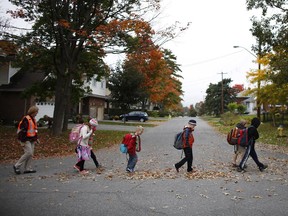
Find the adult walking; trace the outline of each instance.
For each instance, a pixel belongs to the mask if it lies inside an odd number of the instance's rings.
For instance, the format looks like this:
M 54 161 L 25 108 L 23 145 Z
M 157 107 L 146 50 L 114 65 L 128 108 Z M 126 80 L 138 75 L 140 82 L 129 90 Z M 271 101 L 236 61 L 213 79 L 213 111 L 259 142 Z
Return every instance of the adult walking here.
M 176 169 L 177 172 L 179 172 L 179 170 L 187 161 L 187 172 L 192 172 L 193 170 L 192 166 L 193 160 L 193 153 L 192 148 L 194 141 L 194 139 L 193 132 L 196 125 L 196 121 L 192 119 L 193 120 L 189 120 L 188 124 L 184 127 L 183 132 L 184 130 L 182 141 L 183 139 L 183 149 L 185 157 L 180 161 L 174 165 Z
M 245 153 L 237 169 L 238 172 L 244 172 L 245 165 L 250 155 L 258 167 L 261 172 L 267 168 L 269 166 L 265 165 L 259 161 L 257 154 L 255 150 L 255 145 L 256 141 L 259 137 L 259 134 L 257 129 L 261 123 L 260 120 L 256 117 L 251 120 L 251 124 L 248 128 L 248 136 L 249 144 L 246 149 Z
M 35 106 L 31 106 L 28 110 L 26 116 L 24 116 L 18 125 L 18 131 L 17 129 L 18 139 L 22 147 L 23 147 L 24 153 L 13 167 L 15 173 L 17 174 L 21 174 L 20 168 L 23 164 L 24 168 L 24 173 L 34 173 L 37 171 L 33 169 L 32 170 L 31 163 L 34 152 L 34 148 L 36 143 L 40 143 L 38 138 L 37 123 L 35 119 L 36 115 L 38 114 L 39 108 Z

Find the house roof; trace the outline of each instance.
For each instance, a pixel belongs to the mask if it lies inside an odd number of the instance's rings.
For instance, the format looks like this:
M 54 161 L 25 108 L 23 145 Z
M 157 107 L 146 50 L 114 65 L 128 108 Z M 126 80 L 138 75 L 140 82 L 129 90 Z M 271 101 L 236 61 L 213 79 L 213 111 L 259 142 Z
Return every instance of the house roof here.
M 237 98 L 247 99 L 251 97 L 250 95 L 246 95 L 245 96 L 246 92 L 245 90 L 240 92 L 236 95 L 236 99 Z
M 106 96 L 97 94 L 85 94 L 84 98 L 85 97 L 91 97 L 98 98 L 107 99 L 111 99 L 111 97 L 110 96 Z
M 20 69 L 20 71 L 15 74 L 15 75 L 11 77 L 10 82 L 9 84 L 5 84 L 0 86 L 0 91 L 15 91 L 13 92 L 19 91 L 23 91 L 27 88 L 31 86 L 37 82 L 39 82 L 43 81 L 45 77 L 45 73 L 43 72 L 33 72 L 21 71 Z

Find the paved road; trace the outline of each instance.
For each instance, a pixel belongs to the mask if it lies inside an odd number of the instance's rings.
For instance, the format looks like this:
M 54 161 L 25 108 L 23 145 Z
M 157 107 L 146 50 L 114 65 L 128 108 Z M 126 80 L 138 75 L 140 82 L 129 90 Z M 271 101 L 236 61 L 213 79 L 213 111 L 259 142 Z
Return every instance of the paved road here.
M 12 170 L 12 164 L 5 164 L 0 166 L 1 175 L 0 180 L 0 216 L 41 215 L 96 215 L 132 215 L 142 216 L 151 215 L 155 216 L 170 215 L 191 215 L 195 216 L 222 215 L 236 215 L 275 216 L 288 215 L 287 161 L 288 163 L 287 149 L 275 149 L 261 145 L 256 145 L 260 160 L 269 165 L 269 169 L 261 173 L 249 158 L 247 172 L 243 174 L 236 172 L 230 165 L 233 150 L 225 141 L 225 137 L 216 133 L 206 122 L 197 118 L 198 125 L 194 134 L 196 140 L 193 147 L 194 155 L 194 161 L 193 165 L 196 172 L 191 175 L 187 175 L 184 168 L 177 174 L 172 165 L 180 159 L 182 153 L 172 147 L 172 141 L 175 133 L 187 123 L 190 118 L 175 118 L 154 128 L 146 128 L 142 136 L 143 144 L 142 150 L 139 154 L 139 161 L 137 165 L 137 172 L 133 175 L 125 173 L 126 157 L 119 152 L 118 146 L 100 150 L 96 154 L 100 162 L 104 165 L 105 169 L 101 174 L 97 174 L 91 161 L 86 162 L 86 168 L 90 170 L 90 174 L 83 176 L 72 169 L 76 159 L 72 156 L 70 157 L 38 160 L 34 161 L 37 170 L 36 174 L 15 175 Z

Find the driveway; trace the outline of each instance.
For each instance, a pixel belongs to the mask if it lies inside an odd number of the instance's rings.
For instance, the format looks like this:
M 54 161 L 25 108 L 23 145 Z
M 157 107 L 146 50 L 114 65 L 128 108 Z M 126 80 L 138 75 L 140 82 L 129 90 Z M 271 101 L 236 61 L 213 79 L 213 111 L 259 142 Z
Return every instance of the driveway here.
M 72 168 L 77 159 L 73 156 L 69 157 L 33 160 L 37 170 L 36 174 L 14 175 L 11 164 L 4 164 L 0 165 L 1 177 L 0 201 L 1 203 L 0 214 L 5 216 L 14 215 L 78 215 L 133 215 L 141 216 L 154 215 L 191 215 L 195 216 L 220 215 L 251 215 L 260 216 L 267 215 L 279 216 L 288 214 L 287 161 L 288 163 L 287 148 L 274 148 L 256 143 L 256 150 L 261 161 L 269 166 L 264 172 L 260 172 L 253 161 L 249 158 L 247 172 L 242 174 L 237 172 L 231 165 L 231 159 L 233 155 L 233 148 L 226 143 L 225 136 L 219 134 L 203 120 L 196 118 L 198 124 L 194 133 L 195 141 L 193 148 L 194 158 L 193 166 L 196 171 L 188 176 L 185 171 L 186 166 L 177 173 L 172 165 L 181 159 L 181 151 L 174 149 L 172 144 L 175 133 L 182 130 L 183 126 L 188 122 L 189 118 L 174 118 L 154 128 L 146 127 L 142 139 L 142 151 L 138 154 L 139 160 L 134 174 L 125 173 L 126 156 L 119 151 L 119 145 L 97 151 L 96 154 L 99 161 L 106 169 L 101 173 L 96 173 L 92 161 L 87 161 L 85 166 L 89 171 L 88 175 L 80 175 Z

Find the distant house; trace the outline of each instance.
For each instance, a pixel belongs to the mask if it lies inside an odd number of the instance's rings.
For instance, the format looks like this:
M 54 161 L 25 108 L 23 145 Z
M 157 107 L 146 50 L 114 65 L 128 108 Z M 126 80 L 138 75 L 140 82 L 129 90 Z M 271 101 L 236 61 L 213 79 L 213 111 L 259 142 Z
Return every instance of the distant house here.
M 251 95 L 245 95 L 246 91 L 245 90 L 241 92 L 239 92 L 236 96 L 236 101 L 238 104 L 242 104 L 246 106 L 246 112 L 249 114 L 255 114 L 257 113 L 256 98 L 255 96 Z
M 87 94 L 84 95 L 84 96 L 79 103 L 79 105 L 76 110 L 76 113 L 84 116 L 88 116 L 102 120 L 104 119 L 104 114 L 105 108 L 109 108 L 109 97 L 110 93 L 108 89 L 107 88 L 107 82 L 105 78 L 103 78 L 99 81 L 97 81 L 97 76 L 95 75 L 92 79 L 91 81 L 87 82 L 83 85 L 88 86 L 89 86 L 92 91 L 91 93 Z
M 0 41 L 0 104 L 1 102 L 0 111 L 0 120 L 6 123 L 12 123 L 19 120 L 26 113 L 28 109 L 31 105 L 35 104 L 33 96 L 27 99 L 22 97 L 22 94 L 25 89 L 30 86 L 36 81 L 44 78 L 44 75 L 39 73 L 22 73 L 19 68 L 12 67 L 12 63 L 14 60 L 16 51 L 14 46 L 10 43 L 6 41 Z
M 3 45 L 0 40 L 0 101 L 1 105 L 0 110 L 0 120 L 10 124 L 21 119 L 23 115 L 25 115 L 30 106 L 35 105 L 39 106 L 39 112 L 36 117 L 37 121 L 45 115 L 53 117 L 54 109 L 54 99 L 50 99 L 46 101 L 37 101 L 35 97 L 24 98 L 22 95 L 24 91 L 34 83 L 43 81 L 46 75 L 42 72 L 32 72 L 22 71 L 18 68 L 14 68 L 12 64 L 15 54 L 9 50 L 9 53 L 6 49 L 7 44 Z M 106 79 L 104 78 L 100 81 L 96 81 L 96 77 L 94 77 L 91 82 L 86 82 L 85 85 L 89 85 L 92 90 L 91 94 L 86 94 L 79 103 L 73 110 L 75 115 L 79 114 L 96 118 L 99 120 L 104 120 L 104 111 L 106 107 L 108 107 L 109 92 L 106 87 Z

